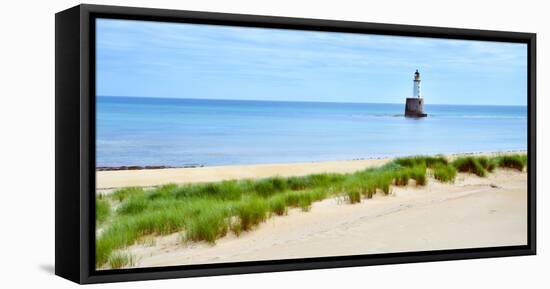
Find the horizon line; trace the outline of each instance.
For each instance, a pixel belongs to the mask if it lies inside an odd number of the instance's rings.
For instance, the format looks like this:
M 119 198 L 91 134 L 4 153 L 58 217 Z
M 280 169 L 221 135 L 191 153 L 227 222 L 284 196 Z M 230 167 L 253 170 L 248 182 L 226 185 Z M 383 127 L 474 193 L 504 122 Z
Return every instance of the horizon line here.
M 282 102 L 311 103 L 344 104 L 404 104 L 406 103 L 384 102 L 354 102 L 332 101 L 321 101 L 299 100 L 276 100 L 254 99 L 232 99 L 210 98 L 199 98 L 177 97 L 163 97 L 141 96 L 117 95 L 96 95 L 96 97 L 130 98 L 158 99 L 179 100 L 200 100 L 223 101 L 246 101 L 269 102 Z M 453 104 L 443 103 L 425 103 L 425 105 L 438 105 L 461 106 L 499 106 L 503 107 L 507 106 L 511 106 L 528 107 L 527 103 L 526 105 L 517 104 L 465 104 L 457 103 Z M 403 99 L 410 98 L 411 97 L 406 97 Z

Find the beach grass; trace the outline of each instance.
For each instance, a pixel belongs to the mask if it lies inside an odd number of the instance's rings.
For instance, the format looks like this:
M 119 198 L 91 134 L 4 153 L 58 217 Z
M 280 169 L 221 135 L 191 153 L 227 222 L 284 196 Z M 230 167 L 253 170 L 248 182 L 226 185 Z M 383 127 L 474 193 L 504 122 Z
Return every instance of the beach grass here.
M 134 262 L 134 258 L 132 255 L 120 253 L 115 253 L 110 256 L 108 261 L 109 265 L 112 269 L 118 269 L 122 268 L 126 266 L 133 266 Z
M 125 200 L 130 196 L 144 195 L 144 191 L 142 188 L 134 187 L 127 187 L 129 188 L 125 188 L 117 190 L 110 196 L 120 202 L 121 202 Z
M 208 208 L 196 217 L 189 220 L 191 221 L 186 225 L 185 240 L 194 241 L 205 241 L 211 243 L 215 242 L 215 240 L 226 235 L 228 231 L 229 225 L 227 217 L 227 213 L 222 207 L 220 211 L 215 207 L 213 208 Z
M 269 209 L 270 212 L 274 214 L 279 216 L 286 215 L 288 211 L 286 199 L 286 195 L 279 195 L 281 196 L 276 196 L 270 199 L 268 203 Z
M 100 195 L 96 198 L 96 205 L 95 203 L 96 209 L 96 222 L 99 224 L 103 223 L 108 217 L 111 211 L 111 207 L 109 202 L 106 200 Z
M 452 182 L 455 180 L 457 172 L 456 168 L 453 166 L 438 164 L 432 167 L 432 173 L 434 178 L 442 182 Z
M 347 199 L 350 204 L 360 203 L 361 201 L 361 195 L 360 191 L 356 190 L 349 190 L 351 191 L 347 191 L 346 195 Z
M 269 206 L 266 200 L 259 197 L 253 196 L 246 199 L 241 202 L 236 206 L 235 213 L 238 218 L 240 222 L 240 228 L 245 231 L 252 229 L 253 227 L 266 220 L 268 213 Z
M 475 156 L 458 157 L 452 162 L 442 156 L 422 156 L 398 158 L 381 167 L 365 169 L 354 173 L 342 174 L 329 173 L 308 175 L 299 177 L 273 177 L 261 179 L 231 180 L 209 183 L 178 185 L 170 184 L 151 189 L 133 188 L 126 188 L 118 190 L 109 195 L 96 198 L 96 216 L 100 229 L 96 238 L 96 267 L 108 266 L 112 267 L 125 266 L 134 261 L 115 252 L 119 249 L 129 246 L 145 238 L 176 233 L 180 233 L 184 242 L 205 242 L 213 244 L 220 238 L 231 232 L 238 236 L 244 232 L 252 230 L 270 217 L 286 215 L 290 208 L 298 208 L 308 212 L 314 202 L 331 197 L 342 197 L 348 203 L 353 204 L 360 203 L 363 198 L 370 199 L 377 193 L 390 194 L 392 186 L 407 186 L 413 179 L 418 187 L 427 184 L 428 173 L 442 182 L 453 182 L 458 172 L 472 173 L 483 177 L 497 167 L 523 170 L 527 162 L 526 156 L 518 154 L 491 157 Z
M 503 155 L 505 156 L 500 156 L 496 158 L 496 162 L 500 168 L 501 167 L 515 169 L 521 171 L 523 171 L 524 167 L 526 167 L 527 163 L 527 156 L 525 155 Z
M 485 177 L 488 173 L 493 171 L 496 167 L 514 169 L 519 171 L 523 171 L 527 164 L 527 155 L 523 154 L 512 154 L 508 155 L 501 155 L 492 157 L 478 156 L 480 157 L 469 156 L 456 158 L 452 163 L 455 168 L 460 172 L 473 173 L 481 177 Z
M 487 171 L 480 160 L 476 157 L 470 156 L 466 156 L 468 157 L 459 157 L 453 161 L 453 165 L 459 172 L 468 173 L 472 173 L 476 175 L 481 177 L 485 177 L 487 175 Z
M 432 168 L 434 166 L 439 164 L 444 165 L 450 164 L 447 158 L 441 155 L 436 156 L 422 156 L 404 157 L 398 158 L 394 160 L 394 164 L 395 163 L 401 166 L 406 167 L 424 166 L 428 168 Z

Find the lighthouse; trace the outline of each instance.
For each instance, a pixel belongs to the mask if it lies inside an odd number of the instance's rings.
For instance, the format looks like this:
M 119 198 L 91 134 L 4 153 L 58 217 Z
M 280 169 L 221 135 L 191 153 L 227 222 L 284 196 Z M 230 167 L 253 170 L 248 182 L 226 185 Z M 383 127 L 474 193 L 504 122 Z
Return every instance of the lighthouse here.
M 420 85 L 421 79 L 420 74 L 418 70 L 414 73 L 413 86 L 413 93 L 412 97 L 406 98 L 405 115 L 407 117 L 425 117 L 428 115 L 423 111 L 423 107 L 424 101 L 421 95 Z
M 414 82 L 413 89 L 413 97 L 420 98 L 420 84 L 421 80 L 420 78 L 420 74 L 417 69 L 415 73 L 414 72 L 414 77 L 413 84 Z

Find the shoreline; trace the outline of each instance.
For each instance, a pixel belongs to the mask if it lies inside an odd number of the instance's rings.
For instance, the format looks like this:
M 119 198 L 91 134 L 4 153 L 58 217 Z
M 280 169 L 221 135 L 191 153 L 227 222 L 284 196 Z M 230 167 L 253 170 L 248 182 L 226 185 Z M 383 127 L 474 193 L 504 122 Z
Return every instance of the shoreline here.
M 126 187 L 135 187 L 150 188 L 170 183 L 181 184 L 214 182 L 233 179 L 256 179 L 277 176 L 285 177 L 324 173 L 351 173 L 368 168 L 383 165 L 398 157 L 390 157 L 388 158 L 374 158 L 350 160 L 286 163 L 233 165 L 183 167 L 151 166 L 140 167 L 136 166 L 129 166 L 118 167 L 123 169 L 106 169 L 102 167 L 96 171 L 96 192 L 107 194 L 114 190 Z M 519 153 L 526 153 L 525 149 L 513 151 L 456 153 L 443 155 L 451 159 L 461 156 L 486 156 L 503 155 Z
M 113 171 L 136 170 L 168 169 L 196 168 L 207 167 L 219 167 L 238 166 L 261 165 L 267 165 L 282 164 L 284 163 L 270 162 L 265 163 L 253 163 L 231 164 L 216 164 L 210 165 L 197 163 L 193 163 L 181 165 L 157 165 L 159 164 L 151 165 L 131 165 L 109 166 L 105 165 L 96 167 L 96 172 L 101 171 Z M 444 153 L 424 154 L 415 154 L 419 156 L 428 155 L 461 156 L 472 155 L 499 154 L 526 153 L 528 150 L 505 150 L 503 151 L 494 151 L 482 152 L 484 151 L 470 152 Z M 325 162 L 346 161 L 357 161 L 381 159 L 393 159 L 401 157 L 415 156 L 414 154 L 412 155 L 382 156 L 378 157 L 364 157 L 351 159 L 331 160 L 307 161 L 288 162 L 283 164 L 319 163 Z

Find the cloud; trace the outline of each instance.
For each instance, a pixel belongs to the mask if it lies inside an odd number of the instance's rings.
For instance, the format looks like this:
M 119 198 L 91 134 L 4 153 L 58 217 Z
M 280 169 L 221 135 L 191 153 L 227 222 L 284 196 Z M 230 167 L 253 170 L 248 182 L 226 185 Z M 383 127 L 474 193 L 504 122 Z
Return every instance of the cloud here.
M 112 78 L 125 79 L 131 77 L 135 79 L 154 76 L 159 79 L 173 79 L 175 75 L 181 75 L 181 79 L 193 79 L 199 82 L 203 79 L 217 80 L 227 85 L 240 86 L 259 80 L 268 90 L 270 78 L 275 86 L 286 81 L 290 84 L 303 83 L 305 88 L 314 85 L 335 87 L 347 82 L 357 86 L 356 79 L 364 79 L 366 84 L 370 81 L 381 82 L 411 74 L 416 68 L 439 74 L 443 73 L 464 79 L 489 74 L 503 77 L 526 69 L 526 47 L 521 44 L 411 37 L 407 37 L 257 28 L 155 22 L 145 21 L 98 19 L 97 26 L 98 75 L 104 74 Z M 110 86 L 133 85 L 122 81 L 110 81 L 102 78 L 100 91 L 109 95 Z M 295 94 L 310 94 L 304 90 Z M 120 87 L 111 90 L 121 91 Z

